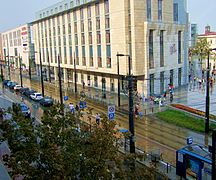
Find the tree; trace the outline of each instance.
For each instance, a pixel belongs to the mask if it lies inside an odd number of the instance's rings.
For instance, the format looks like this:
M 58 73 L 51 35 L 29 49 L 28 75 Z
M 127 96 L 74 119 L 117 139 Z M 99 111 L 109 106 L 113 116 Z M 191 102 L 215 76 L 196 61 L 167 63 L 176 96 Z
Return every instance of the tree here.
M 42 118 L 42 123 L 36 127 L 32 125 L 31 119 L 25 118 L 19 111 L 12 112 L 12 120 L 4 122 L 0 128 L 4 131 L 3 136 L 3 140 L 7 140 L 12 153 L 12 156 L 5 156 L 4 161 L 11 169 L 10 173 L 13 178 L 18 175 L 22 175 L 26 179 L 101 179 L 110 179 L 114 178 L 119 179 L 126 179 L 127 177 L 131 177 L 131 179 L 150 178 L 154 176 L 154 172 L 150 171 L 137 163 L 136 162 L 137 154 L 127 155 L 122 154 L 118 151 L 119 147 L 117 132 L 114 121 L 109 121 L 105 115 L 102 116 L 100 126 L 95 124 L 91 126 L 91 132 L 88 130 L 89 126 L 85 123 L 80 121 L 78 117 L 69 112 L 65 112 L 64 108 L 61 104 L 55 104 L 52 108 L 46 109 Z M 12 122 L 16 122 L 15 128 L 14 126 Z M 132 161 L 133 166 L 130 165 Z

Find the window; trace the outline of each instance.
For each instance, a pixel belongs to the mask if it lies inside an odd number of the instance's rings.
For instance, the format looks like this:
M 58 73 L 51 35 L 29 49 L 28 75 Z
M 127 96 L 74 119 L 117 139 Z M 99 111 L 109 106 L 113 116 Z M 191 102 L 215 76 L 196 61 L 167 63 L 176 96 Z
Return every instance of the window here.
M 77 33 L 77 23 L 75 21 L 74 26 L 74 33 Z
M 94 76 L 94 87 L 98 87 L 98 80 L 97 76 Z
M 149 33 L 149 67 L 150 69 L 154 68 L 154 60 L 153 51 L 154 53 L 153 48 L 154 48 L 153 45 L 153 30 L 150 30 Z
M 90 66 L 93 67 L 94 66 L 93 59 L 93 46 L 91 45 L 89 46 L 89 50 L 90 62 Z
M 164 72 L 160 72 L 160 93 L 163 94 L 164 92 Z
M 102 67 L 102 63 L 101 52 L 101 45 L 98 45 L 97 48 L 97 53 L 98 63 L 98 67 Z
M 164 65 L 164 34 L 163 30 L 160 30 L 160 67 L 163 67 Z
M 100 17 L 97 17 L 96 20 L 96 30 L 99 30 L 100 28 Z
M 71 34 L 71 24 L 69 22 L 68 27 L 68 34 Z
M 81 32 L 84 32 L 84 21 L 81 21 Z
M 158 21 L 162 21 L 162 0 L 158 0 Z
M 110 31 L 108 30 L 106 30 L 106 43 L 109 44 L 110 42 Z
M 170 84 L 173 85 L 173 77 L 174 73 L 173 69 L 171 70 L 170 71 Z
M 81 35 L 81 42 L 83 46 L 85 43 L 85 34 L 83 32 Z
M 107 62 L 107 68 L 111 68 L 111 50 L 110 45 L 107 45 L 106 48 Z
M 63 56 L 61 54 L 61 47 L 59 47 L 59 55 L 58 53 L 59 57 Z M 62 63 L 62 58 L 60 58 L 60 63 Z
M 105 10 L 105 14 L 108 14 L 109 12 L 109 0 L 105 0 L 104 5 Z
M 69 54 L 70 58 L 69 56 L 70 60 L 70 64 L 72 65 L 73 63 L 73 55 L 72 46 L 70 46 L 69 49 Z
M 182 68 L 178 68 L 178 86 L 181 86 L 181 80 L 182 72 Z
M 181 31 L 178 31 L 178 62 L 180 65 L 181 61 L 181 50 L 182 52 L 181 46 L 182 42 L 181 44 Z
M 78 45 L 78 36 L 79 35 L 75 34 L 75 45 Z
M 64 64 L 67 64 L 67 50 L 65 46 L 64 49 Z
M 99 16 L 100 14 L 99 3 L 96 3 L 95 6 L 95 12 L 96 16 Z
M 82 46 L 82 65 L 85 66 L 86 66 L 86 57 L 85 50 L 85 46 Z
M 97 44 L 101 44 L 101 36 L 100 31 L 97 31 Z
M 88 31 L 92 31 L 92 21 L 90 20 L 88 20 Z
M 73 13 L 74 22 L 78 21 L 77 20 L 77 15 L 75 10 Z
M 91 18 L 91 6 L 88 6 L 87 9 L 87 14 L 88 18 Z
M 79 55 L 78 46 L 75 47 L 76 51 L 75 49 L 76 53 L 76 65 L 79 65 Z
M 67 15 L 68 19 L 68 23 L 72 22 L 71 21 L 71 16 L 70 11 Z
M 80 19 L 83 20 L 84 18 L 83 8 L 81 8 L 80 11 Z
M 89 35 L 89 44 L 92 44 L 92 32 L 90 32 Z
M 109 15 L 106 15 L 105 18 L 105 28 L 108 29 L 110 28 L 110 20 Z
M 154 74 L 150 74 L 150 95 L 154 94 Z
M 173 6 L 173 18 L 174 22 L 178 22 L 178 3 L 174 3 Z
M 112 77 L 110 80 L 110 91 L 113 92 L 115 91 L 114 80 Z
M 147 19 L 150 20 L 151 20 L 151 0 L 147 0 Z

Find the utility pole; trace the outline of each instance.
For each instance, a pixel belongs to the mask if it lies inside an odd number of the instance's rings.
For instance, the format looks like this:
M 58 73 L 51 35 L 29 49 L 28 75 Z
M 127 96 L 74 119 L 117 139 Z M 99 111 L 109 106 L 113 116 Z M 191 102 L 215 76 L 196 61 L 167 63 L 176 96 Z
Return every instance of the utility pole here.
M 135 138 L 134 133 L 135 135 L 134 130 L 134 115 L 133 111 L 134 113 L 133 106 L 133 76 L 131 74 L 131 60 L 130 55 L 118 54 L 116 55 L 119 56 L 128 56 L 128 66 L 129 70 L 128 75 L 128 81 L 129 97 L 129 130 L 131 134 L 130 137 L 130 153 L 135 153 Z
M 41 52 L 39 52 L 39 57 L 40 65 L 40 69 L 41 81 L 42 95 L 43 97 L 44 95 L 44 86 L 43 77 L 42 64 L 41 56 Z
M 59 93 L 60 97 L 60 104 L 63 105 L 63 100 L 62 93 L 62 89 L 61 78 L 61 74 L 60 61 L 60 57 L 58 54 L 58 71 L 59 85 L 59 91 L 60 95 Z
M 210 49 L 208 52 L 207 66 L 206 73 L 207 73 L 206 76 L 206 105 L 205 120 L 205 133 L 209 133 L 209 107 L 210 103 L 209 90 L 209 81 L 210 71 L 209 73 L 210 69 L 209 57 L 210 55 Z
M 117 67 L 118 81 L 118 107 L 120 107 L 120 81 L 119 68 L 119 59 L 118 52 L 116 56 L 117 56 Z
M 19 84 L 23 87 L 22 74 L 22 64 L 20 54 L 19 55 L 19 61 L 20 75 L 20 83 L 22 84 Z
M 77 79 L 76 66 L 76 61 L 75 52 L 74 55 L 74 75 L 75 89 L 75 95 L 77 92 Z

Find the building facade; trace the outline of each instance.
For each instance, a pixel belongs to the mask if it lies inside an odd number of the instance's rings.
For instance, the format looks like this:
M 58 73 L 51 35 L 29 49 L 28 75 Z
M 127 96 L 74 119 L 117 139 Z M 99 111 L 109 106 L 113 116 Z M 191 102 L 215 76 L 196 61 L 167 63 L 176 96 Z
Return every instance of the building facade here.
M 20 26 L 1 33 L 2 41 L 1 46 L 2 44 L 2 58 L 4 61 L 6 65 L 10 65 L 11 68 L 20 68 L 19 59 L 21 59 L 22 68 L 25 69 L 29 69 L 29 63 L 33 61 L 34 61 L 34 45 L 32 42 L 31 36 L 32 32 L 31 24 L 27 24 Z
M 40 56 L 42 61 L 43 69 L 50 69 L 51 75 L 54 80 L 58 79 L 57 75 L 58 57 L 59 57 L 62 70 L 62 77 L 65 83 L 74 82 L 74 73 L 76 68 L 77 76 L 77 82 L 80 84 L 84 83 L 89 86 L 97 88 L 103 91 L 108 91 L 117 92 L 117 85 L 118 79 L 117 68 L 117 58 L 119 58 L 120 69 L 121 89 L 123 92 L 127 87 L 126 76 L 128 73 L 128 56 L 130 56 L 132 65 L 132 73 L 134 77 L 134 89 L 145 96 L 163 93 L 169 83 L 173 84 L 177 87 L 187 83 L 187 51 L 188 46 L 184 39 L 187 35 L 187 15 L 185 7 L 185 1 L 161 0 L 64 0 L 64 1 L 42 10 L 36 13 L 36 18 L 33 24 L 33 29 L 35 41 L 35 50 L 41 53 L 36 53 L 36 62 L 39 75 L 40 63 Z M 116 57 L 117 53 L 127 55 L 122 57 Z

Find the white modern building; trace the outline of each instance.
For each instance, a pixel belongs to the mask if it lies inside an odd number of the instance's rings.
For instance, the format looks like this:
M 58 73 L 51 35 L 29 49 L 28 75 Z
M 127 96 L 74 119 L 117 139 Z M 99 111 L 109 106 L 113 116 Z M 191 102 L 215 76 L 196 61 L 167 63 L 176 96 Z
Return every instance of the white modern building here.
M 1 33 L 2 41 L 1 46 L 2 44 L 2 58 L 7 66 L 9 63 L 11 68 L 18 68 L 19 66 L 19 59 L 21 59 L 21 62 L 23 69 L 29 69 L 29 63 L 34 61 L 34 45 L 32 42 L 31 36 L 32 32 L 32 28 L 31 24 L 27 24 L 20 26 Z
M 131 56 L 132 69 L 132 73 L 134 77 L 134 89 L 146 96 L 153 93 L 157 94 L 163 93 L 168 84 L 170 83 L 177 87 L 187 83 L 188 65 L 188 17 L 186 5 L 186 0 L 117 0 L 65 0 L 44 9 L 36 13 L 36 20 L 32 22 L 34 34 L 36 55 L 36 62 L 38 69 L 38 75 L 40 67 L 39 65 L 40 53 L 41 55 L 43 69 L 50 69 L 53 78 L 57 81 L 58 68 L 58 55 L 60 58 L 60 62 L 63 74 L 62 77 L 65 83 L 70 82 L 74 82 L 74 73 L 76 68 L 77 76 L 77 82 L 81 85 L 84 81 L 85 84 L 105 91 L 112 91 L 117 92 L 117 84 L 118 80 L 117 67 L 117 53 Z M 126 89 L 125 78 L 128 73 L 128 56 L 119 57 L 120 67 L 121 90 Z

